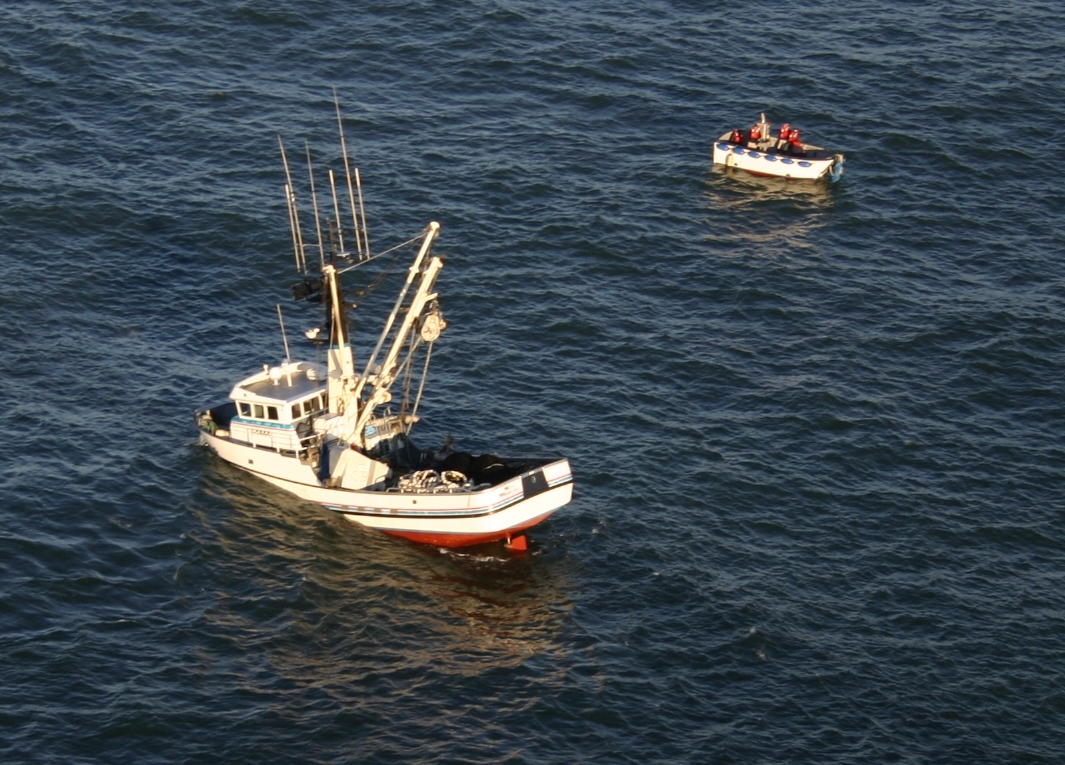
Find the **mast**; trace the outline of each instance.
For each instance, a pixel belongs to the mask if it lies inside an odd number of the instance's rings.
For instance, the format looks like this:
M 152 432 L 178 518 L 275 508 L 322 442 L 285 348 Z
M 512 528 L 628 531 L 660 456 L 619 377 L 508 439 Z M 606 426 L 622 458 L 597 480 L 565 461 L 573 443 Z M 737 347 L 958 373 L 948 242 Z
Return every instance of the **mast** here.
M 332 263 L 323 264 L 323 277 L 328 294 L 330 313 L 329 343 L 327 353 L 327 393 L 329 401 L 329 412 L 343 414 L 348 406 L 348 402 L 357 398 L 352 399 L 348 394 L 355 380 L 354 356 L 349 341 L 337 270 Z

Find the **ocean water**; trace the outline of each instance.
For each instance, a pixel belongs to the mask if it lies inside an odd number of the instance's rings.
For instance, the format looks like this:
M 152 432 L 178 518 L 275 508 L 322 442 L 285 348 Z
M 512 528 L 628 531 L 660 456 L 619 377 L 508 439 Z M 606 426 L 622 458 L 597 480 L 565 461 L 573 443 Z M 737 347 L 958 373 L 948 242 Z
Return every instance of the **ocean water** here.
M 1065 25 L 1054 3 L 812 3 L 758 9 L 630 0 L 599 8 L 552 2 L 54 2 L 12 0 L 0 6 L 0 487 L 0 761 L 7 763 L 1052 763 L 1065 752 L 1065 276 L 1063 156 Z M 274 304 L 303 321 L 286 296 L 293 272 L 277 136 L 298 156 L 306 142 L 323 165 L 337 157 L 333 89 L 362 178 L 374 250 L 406 240 L 437 219 L 447 264 L 437 283 L 450 328 L 437 346 L 417 438 L 428 447 L 450 434 L 466 449 L 567 454 L 576 472 L 575 500 L 531 533 L 526 556 L 494 548 L 452 552 L 400 542 L 360 528 L 231 468 L 197 446 L 192 410 L 222 400 L 235 380 L 283 355 Z M 834 186 L 755 179 L 711 166 L 712 138 L 764 113 L 847 155 L 845 178 Z

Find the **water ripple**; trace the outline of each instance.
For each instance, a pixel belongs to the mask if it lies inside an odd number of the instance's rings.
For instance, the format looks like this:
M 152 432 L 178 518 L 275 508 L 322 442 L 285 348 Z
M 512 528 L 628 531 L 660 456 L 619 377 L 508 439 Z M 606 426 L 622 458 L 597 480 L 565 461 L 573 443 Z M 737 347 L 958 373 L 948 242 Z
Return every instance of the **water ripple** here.
M 1062 538 L 1065 291 L 1060 257 L 1061 159 L 1042 136 L 1065 118 L 1057 9 L 1033 1 L 998 7 L 970 0 L 943 9 L 821 2 L 749 15 L 682 1 L 579 10 L 562 4 L 266 4 L 58 5 L 26 0 L 0 9 L 0 119 L 7 149 L 0 158 L 0 333 L 6 445 L 0 480 L 0 757 L 6 762 L 247 762 L 683 762 L 1054 761 L 1062 738 Z M 443 223 L 441 297 L 450 324 L 422 408 L 425 446 L 453 434 L 463 448 L 567 453 L 577 473 L 576 500 L 536 531 L 523 558 L 493 547 L 455 552 L 402 544 L 335 518 L 218 461 L 195 446 L 191 410 L 224 396 L 235 378 L 283 353 L 272 311 L 292 275 L 276 141 L 335 163 L 333 87 L 363 176 L 374 247 L 408 239 L 431 219 Z M 847 154 L 845 179 L 832 187 L 743 177 L 710 165 L 711 138 L 764 112 Z M 286 324 L 311 321 L 286 301 Z

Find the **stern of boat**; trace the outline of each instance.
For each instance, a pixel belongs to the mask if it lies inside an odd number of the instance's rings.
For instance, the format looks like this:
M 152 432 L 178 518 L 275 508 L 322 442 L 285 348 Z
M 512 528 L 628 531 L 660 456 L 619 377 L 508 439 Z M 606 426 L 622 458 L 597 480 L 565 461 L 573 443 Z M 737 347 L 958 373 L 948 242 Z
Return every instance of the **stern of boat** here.
M 312 498 L 351 521 L 411 541 L 443 547 L 459 547 L 510 540 L 521 532 L 539 524 L 573 498 L 573 478 L 569 461 L 564 458 L 534 459 L 512 459 L 496 458 L 509 475 L 498 483 L 480 485 L 472 490 L 442 486 L 428 486 L 421 491 L 347 492 L 335 489 L 324 489 L 314 492 Z

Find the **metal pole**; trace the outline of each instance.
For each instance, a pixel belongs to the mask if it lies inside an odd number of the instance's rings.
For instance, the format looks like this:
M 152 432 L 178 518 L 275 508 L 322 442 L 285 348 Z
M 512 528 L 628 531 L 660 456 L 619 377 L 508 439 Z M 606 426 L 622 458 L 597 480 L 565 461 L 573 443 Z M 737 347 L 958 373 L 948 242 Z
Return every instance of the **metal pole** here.
M 395 322 L 409 288 L 421 270 L 422 263 L 430 249 L 432 243 L 438 233 L 440 225 L 434 221 L 429 224 L 429 228 L 420 250 L 408 272 L 407 279 L 387 320 L 384 328 L 374 349 L 369 358 L 363 374 L 359 379 L 356 391 L 356 399 L 360 395 L 374 363 L 386 340 Z
M 290 363 L 291 359 L 283 319 L 281 305 L 277 303 L 277 311 L 284 344 L 285 352 L 286 364 Z
M 287 184 L 290 196 L 290 205 L 297 251 L 296 253 L 297 269 L 305 273 L 306 271 L 306 263 L 301 229 L 299 224 L 298 211 L 296 204 L 294 190 L 286 154 L 280 134 L 278 140 L 286 176 Z
M 284 186 L 287 208 L 290 221 L 290 228 L 294 247 L 296 267 L 298 272 L 305 273 L 305 269 L 302 267 L 300 257 L 300 249 L 297 230 L 298 221 L 294 207 L 294 196 L 287 182 Z
M 355 197 L 351 179 L 351 171 L 346 147 L 346 143 L 337 95 L 334 88 L 334 98 L 338 122 L 341 146 L 345 169 L 353 222 L 353 227 L 357 250 L 360 260 L 364 258 L 363 254 L 362 241 L 359 230 L 358 216 Z M 368 247 L 366 257 L 369 255 Z
M 357 166 L 355 170 L 356 186 L 358 191 L 358 195 L 360 211 L 360 216 L 363 226 L 362 233 L 365 244 L 365 258 L 370 258 L 371 253 L 365 214 L 363 203 L 363 198 L 361 186 L 361 179 Z
M 309 144 L 305 144 L 308 169 L 310 180 L 310 188 L 312 199 L 316 229 L 320 254 L 320 263 L 323 267 L 325 263 L 324 254 L 324 249 L 320 224 L 319 213 L 314 184 L 313 172 Z
M 335 185 L 335 177 L 331 168 L 328 173 L 331 187 L 334 211 L 339 241 L 339 245 L 341 253 L 345 251 L 338 202 Z

